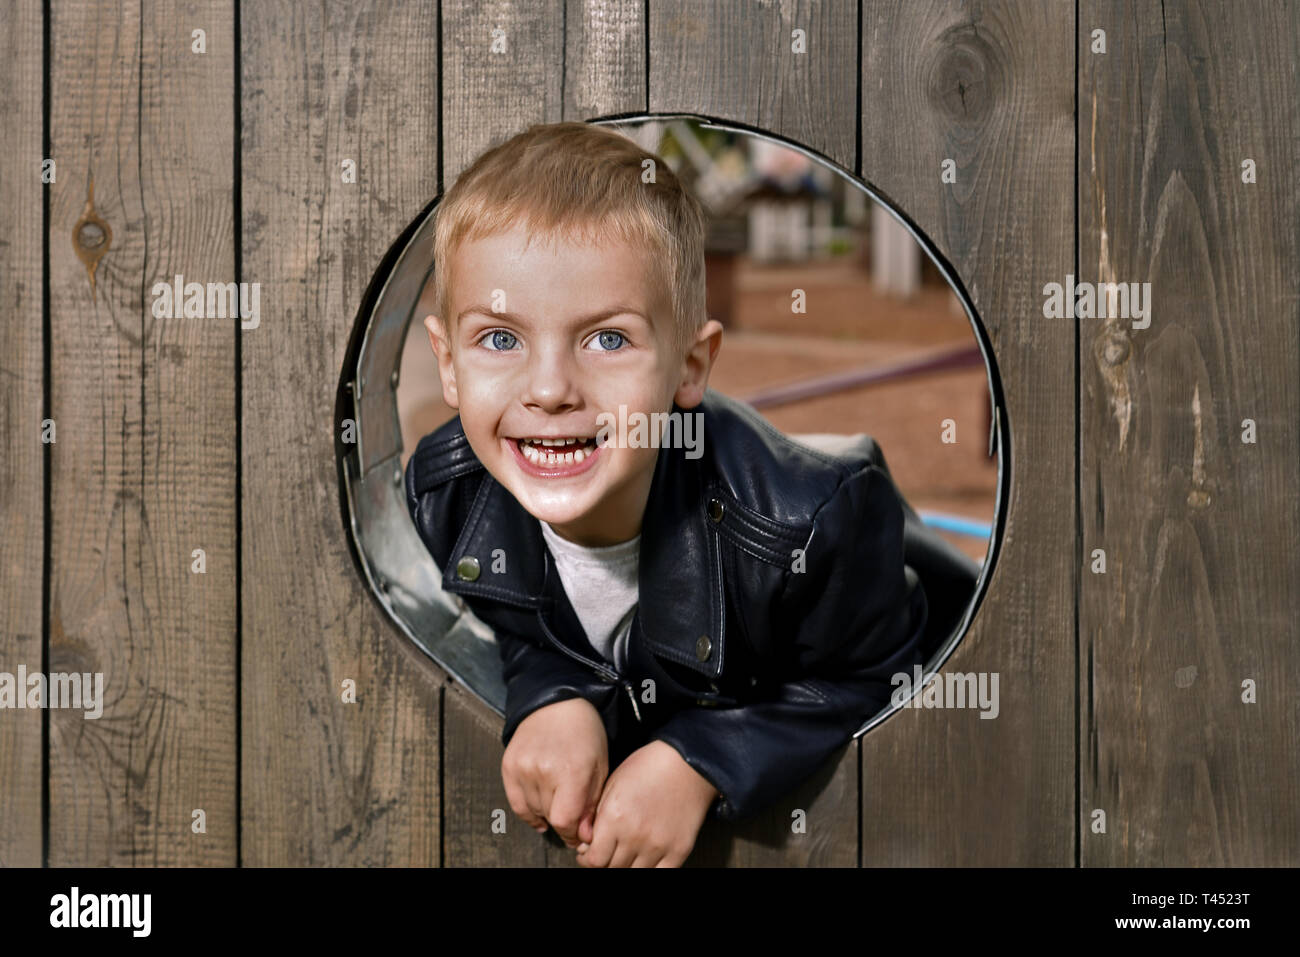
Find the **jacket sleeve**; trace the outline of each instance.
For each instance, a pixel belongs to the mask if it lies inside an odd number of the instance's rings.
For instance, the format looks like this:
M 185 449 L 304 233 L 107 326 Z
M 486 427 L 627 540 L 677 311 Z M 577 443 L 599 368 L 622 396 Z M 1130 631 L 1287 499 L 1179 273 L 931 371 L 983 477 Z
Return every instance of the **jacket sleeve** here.
M 556 702 L 579 697 L 589 701 L 601 714 L 608 734 L 607 710 L 618 690 L 618 686 L 602 679 L 588 668 L 552 648 L 537 645 L 530 641 L 497 629 L 495 633 L 500 651 L 507 691 L 502 743 L 507 746 L 519 724 L 534 711 Z
M 869 464 L 847 478 L 817 512 L 804 553 L 804 571 L 789 570 L 780 603 L 779 625 L 772 630 L 781 647 L 755 650 L 790 664 L 786 678 L 758 700 L 727 708 L 688 708 L 672 716 L 651 737 L 667 742 L 720 792 L 710 812 L 720 820 L 740 820 L 776 802 L 808 778 L 870 718 L 890 701 L 895 673 L 908 673 L 920 659 L 920 643 L 927 617 L 926 597 L 915 572 L 904 564 L 902 501 L 887 472 Z

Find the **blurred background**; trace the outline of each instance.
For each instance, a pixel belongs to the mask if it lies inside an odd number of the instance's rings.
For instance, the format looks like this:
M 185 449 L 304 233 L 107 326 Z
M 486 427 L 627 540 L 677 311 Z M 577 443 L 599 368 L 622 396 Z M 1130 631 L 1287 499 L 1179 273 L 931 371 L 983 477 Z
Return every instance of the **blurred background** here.
M 867 433 L 878 441 L 898 488 L 928 524 L 971 557 L 983 561 L 994 516 L 997 463 L 988 453 L 992 403 L 984 364 L 971 323 L 954 291 L 905 227 L 849 180 L 799 152 L 746 133 L 706 128 L 689 119 L 633 121 L 613 127 L 659 155 L 699 198 L 708 218 L 706 257 L 709 315 L 725 326 L 722 348 L 710 378 L 710 388 L 749 402 L 777 428 L 787 433 Z M 432 283 L 428 284 L 412 318 L 402 356 L 397 401 L 403 439 L 402 467 L 421 437 L 456 415 L 442 400 L 437 367 L 422 320 L 432 309 Z M 791 310 L 795 289 L 804 290 L 804 313 Z M 944 443 L 944 420 L 953 420 L 956 442 Z

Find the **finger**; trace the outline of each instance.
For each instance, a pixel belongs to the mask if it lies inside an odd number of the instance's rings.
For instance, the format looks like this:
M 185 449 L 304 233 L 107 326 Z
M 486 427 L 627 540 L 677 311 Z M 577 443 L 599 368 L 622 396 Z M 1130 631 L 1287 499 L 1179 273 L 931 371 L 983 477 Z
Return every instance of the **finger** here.
M 529 810 L 537 824 L 533 824 L 534 828 L 540 823 L 539 832 L 543 833 L 550 824 L 547 815 L 549 808 L 549 795 L 544 784 L 535 777 L 527 774 L 522 783 L 523 789 Z
M 524 799 L 528 804 L 529 823 L 537 833 L 546 833 L 546 829 L 551 826 L 551 821 L 546 819 L 546 798 L 545 786 L 532 775 L 525 775 L 520 785 L 524 793 Z
M 609 787 L 610 777 L 603 767 L 596 769 L 588 783 L 586 804 L 584 810 L 583 819 L 587 824 L 589 830 L 594 827 L 594 823 Z
M 582 856 L 591 867 L 607 867 L 611 857 L 615 850 L 617 842 L 616 836 L 611 828 L 607 826 L 603 827 L 598 826 L 595 830 L 593 840 Z
M 523 788 L 515 776 L 503 776 L 503 780 L 509 805 L 515 814 L 540 833 L 544 833 L 547 823 L 529 807 L 528 800 Z
M 579 843 L 578 828 L 586 810 L 587 796 L 584 789 L 565 786 L 556 790 L 547 813 L 547 818 L 568 846 L 574 847 Z
M 592 781 L 588 793 L 588 799 L 576 831 L 576 837 L 578 841 L 590 844 L 594 836 L 595 822 L 599 807 L 603 799 L 605 790 L 605 777 L 598 775 Z
M 610 857 L 609 862 L 606 866 L 610 868 L 629 868 L 639 852 L 637 845 L 630 840 L 624 839 L 618 841 L 614 850 Z

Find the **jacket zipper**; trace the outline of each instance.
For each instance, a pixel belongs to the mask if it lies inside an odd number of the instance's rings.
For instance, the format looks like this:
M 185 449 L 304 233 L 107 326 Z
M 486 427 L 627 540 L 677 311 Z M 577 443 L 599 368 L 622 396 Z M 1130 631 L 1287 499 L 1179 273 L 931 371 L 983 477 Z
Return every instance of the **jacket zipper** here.
M 592 669 L 612 683 L 621 687 L 628 694 L 636 720 L 642 724 L 642 719 L 631 682 L 624 678 L 614 669 L 605 663 L 592 660 L 575 652 L 562 642 L 553 634 L 539 610 L 538 619 L 545 633 L 552 644 L 568 656 Z
M 621 682 L 628 694 L 631 702 L 634 714 L 639 724 L 642 720 L 635 696 L 634 690 L 630 681 L 623 679 Z
M 581 655 L 571 649 L 557 638 L 546 623 L 544 616 L 539 609 L 538 618 L 544 632 L 552 644 L 570 657 L 592 669 L 612 683 L 623 688 L 628 695 L 637 723 L 643 723 L 631 682 L 624 678 L 614 669 L 604 662 L 598 662 Z M 552 574 L 551 558 L 548 552 L 544 558 L 547 576 Z

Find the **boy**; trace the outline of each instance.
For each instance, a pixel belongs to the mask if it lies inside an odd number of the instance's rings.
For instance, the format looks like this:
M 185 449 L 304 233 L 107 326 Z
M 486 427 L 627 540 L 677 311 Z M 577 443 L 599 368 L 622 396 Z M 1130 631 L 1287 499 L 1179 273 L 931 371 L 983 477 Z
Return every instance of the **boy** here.
M 585 866 L 678 866 L 688 857 L 706 815 L 733 821 L 770 805 L 810 775 L 891 697 L 891 676 L 918 664 L 928 604 L 915 572 L 903 562 L 903 503 L 878 456 L 831 457 L 794 443 L 748 407 L 706 388 L 723 329 L 704 314 L 703 213 L 666 164 L 614 131 L 576 122 L 533 127 L 478 157 L 446 194 L 437 212 L 435 313 L 424 320 L 438 363 L 445 401 L 460 415 L 421 440 L 406 469 L 407 505 L 444 581 L 497 635 L 507 688 L 502 777 L 512 809 L 538 831 L 553 827 Z M 656 424 L 627 433 L 625 422 Z

